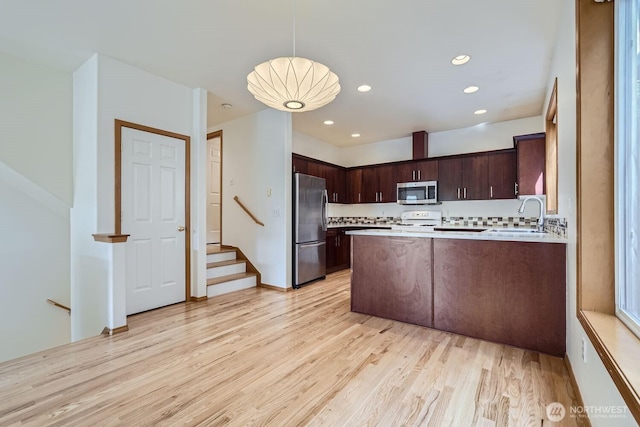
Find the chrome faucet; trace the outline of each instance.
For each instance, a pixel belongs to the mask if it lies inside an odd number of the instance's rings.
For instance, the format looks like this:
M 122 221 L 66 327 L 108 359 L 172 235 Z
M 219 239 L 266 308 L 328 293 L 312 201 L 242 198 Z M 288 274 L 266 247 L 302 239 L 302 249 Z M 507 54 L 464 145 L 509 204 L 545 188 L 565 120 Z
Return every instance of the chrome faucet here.
M 544 231 L 544 204 L 542 200 L 538 197 L 534 196 L 528 196 L 523 199 L 522 203 L 518 210 L 518 213 L 524 213 L 525 205 L 527 201 L 531 200 L 535 200 L 540 204 L 540 209 L 539 216 L 537 222 L 537 229 L 540 233 Z

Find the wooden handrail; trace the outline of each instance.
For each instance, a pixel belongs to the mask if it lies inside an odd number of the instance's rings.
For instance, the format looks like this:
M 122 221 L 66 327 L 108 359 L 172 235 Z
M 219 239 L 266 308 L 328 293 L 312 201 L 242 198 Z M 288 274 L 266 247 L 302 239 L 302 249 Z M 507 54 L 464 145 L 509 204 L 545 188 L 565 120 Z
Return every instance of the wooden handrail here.
M 53 300 L 49 299 L 45 300 L 50 304 L 67 311 L 70 316 L 71 313 L 71 308 L 57 302 Z
M 264 226 L 264 223 L 257 219 L 249 210 L 239 199 L 237 195 L 233 197 L 235 198 L 234 199 L 245 212 L 252 218 L 255 223 L 259 225 Z

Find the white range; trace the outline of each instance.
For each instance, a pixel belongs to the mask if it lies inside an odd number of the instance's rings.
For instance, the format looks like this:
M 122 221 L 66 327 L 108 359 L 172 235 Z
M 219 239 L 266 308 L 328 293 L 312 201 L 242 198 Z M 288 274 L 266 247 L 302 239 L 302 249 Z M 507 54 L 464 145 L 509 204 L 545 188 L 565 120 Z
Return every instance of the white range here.
M 435 227 L 440 227 L 442 224 L 442 211 L 426 211 L 406 211 L 401 213 L 401 223 L 396 225 L 391 225 L 391 230 L 423 232 L 433 232 Z

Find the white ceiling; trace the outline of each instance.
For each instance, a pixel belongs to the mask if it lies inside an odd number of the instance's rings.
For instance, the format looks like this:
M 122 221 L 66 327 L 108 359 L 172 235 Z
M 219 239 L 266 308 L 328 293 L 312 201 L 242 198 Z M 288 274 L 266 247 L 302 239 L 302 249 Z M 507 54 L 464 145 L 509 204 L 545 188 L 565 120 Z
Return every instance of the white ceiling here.
M 96 51 L 190 87 L 202 87 L 209 91 L 209 126 L 264 109 L 264 105 L 254 99 L 246 89 L 246 77 L 255 65 L 275 57 L 293 55 L 293 8 L 296 1 L 296 55 L 322 62 L 338 75 L 343 90 L 332 103 L 315 111 L 293 114 L 293 129 L 338 146 L 401 138 L 419 130 L 434 132 L 470 126 L 483 122 L 494 122 L 539 115 L 542 111 L 562 2 L 554 0 L 201 0 L 0 0 L 0 51 L 73 71 Z M 462 53 L 473 56 L 468 64 L 457 68 L 450 64 L 450 58 Z M 478 93 L 467 95 L 461 91 L 468 85 L 480 86 Z M 374 88 L 366 95 L 355 91 L 364 82 Z M 482 117 L 472 113 L 482 107 L 489 111 Z M 321 123 L 328 118 L 336 123 L 330 127 Z M 222 109 L 221 103 L 232 103 L 233 109 Z M 363 135 L 356 140 L 350 136 L 354 131 Z

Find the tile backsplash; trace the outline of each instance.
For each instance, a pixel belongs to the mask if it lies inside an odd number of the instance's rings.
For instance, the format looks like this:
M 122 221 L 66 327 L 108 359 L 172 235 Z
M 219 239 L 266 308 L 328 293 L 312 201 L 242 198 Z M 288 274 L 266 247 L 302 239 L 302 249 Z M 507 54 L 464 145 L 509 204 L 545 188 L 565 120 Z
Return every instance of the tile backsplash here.
M 537 224 L 537 217 L 504 217 L 500 216 L 478 217 L 453 217 L 443 218 L 442 222 L 444 226 L 489 227 L 514 228 L 536 228 Z M 401 223 L 400 217 L 339 217 L 329 217 L 329 225 L 332 226 L 342 225 L 346 226 L 353 225 L 393 225 Z M 561 237 L 567 237 L 567 223 L 565 218 L 545 218 L 544 231 L 557 235 Z

